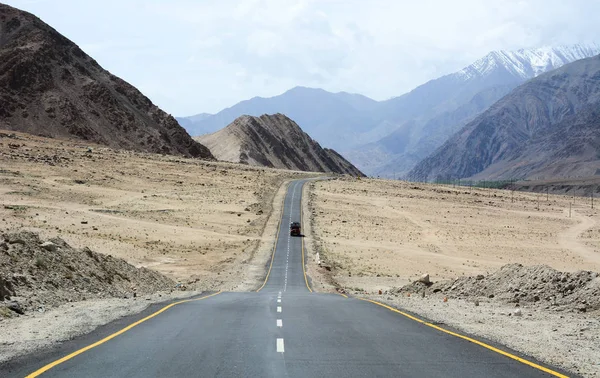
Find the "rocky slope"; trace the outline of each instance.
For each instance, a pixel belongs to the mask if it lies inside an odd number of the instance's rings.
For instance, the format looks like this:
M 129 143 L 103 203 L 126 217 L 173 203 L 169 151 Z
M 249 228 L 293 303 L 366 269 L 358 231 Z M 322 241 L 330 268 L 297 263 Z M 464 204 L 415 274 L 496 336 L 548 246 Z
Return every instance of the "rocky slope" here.
M 172 280 L 156 272 L 143 268 L 139 269 L 129 264 L 124 260 L 97 253 L 88 248 L 74 249 L 61 239 L 56 238 L 45 241 L 41 240 L 37 234 L 29 232 L 8 232 L 0 236 L 0 316 L 8 317 L 25 312 L 53 307 L 68 302 L 97 298 L 118 297 L 132 297 L 134 293 L 142 295 L 164 290 L 172 290 L 175 284 Z
M 600 138 L 598 131 L 600 124 L 600 56 L 575 62 L 531 80 L 513 91 L 463 128 L 434 153 L 416 166 L 408 177 L 417 180 L 453 179 L 472 177 L 482 179 L 533 178 L 541 179 L 559 177 L 594 175 L 600 167 Z
M 325 172 L 362 176 L 361 172 L 336 152 L 330 149 L 324 149 L 299 127 L 294 121 L 282 114 L 256 116 L 242 116 L 223 129 L 212 134 L 196 137 L 197 140 L 206 145 L 217 159 L 227 161 L 253 165 L 304 171 Z
M 33 15 L 0 3 L 0 128 L 52 137 L 74 137 L 114 147 L 151 152 L 173 154 L 204 158 L 212 158 L 208 149 L 193 140 L 174 118 L 161 110 L 134 87 L 105 70 L 94 60 L 83 52 L 79 47 Z

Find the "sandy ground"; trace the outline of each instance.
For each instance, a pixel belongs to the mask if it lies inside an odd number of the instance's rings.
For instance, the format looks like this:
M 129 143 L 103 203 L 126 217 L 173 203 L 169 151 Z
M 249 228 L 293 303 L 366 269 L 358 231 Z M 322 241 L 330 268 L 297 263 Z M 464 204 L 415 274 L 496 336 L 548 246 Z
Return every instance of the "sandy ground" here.
M 515 307 L 492 301 L 476 307 L 471 303 L 457 299 L 444 304 L 441 297 L 421 298 L 407 298 L 385 294 L 389 289 L 410 283 L 425 273 L 429 273 L 433 281 L 491 272 L 508 263 L 545 264 L 562 271 L 592 270 L 600 272 L 600 216 L 591 208 L 589 199 L 527 193 L 377 180 L 336 179 L 311 183 L 306 211 L 311 215 L 311 236 L 307 239 L 309 270 L 315 288 L 325 291 L 343 290 L 352 295 L 370 297 L 398 306 L 426 317 L 496 341 L 545 361 L 588 376 L 600 376 L 600 320 L 597 314 L 555 313 L 541 309 L 533 309 L 523 317 L 514 318 L 507 316 Z M 316 264 L 317 254 L 322 263 L 321 268 Z M 376 295 L 380 289 L 384 295 Z
M 460 188 L 379 180 L 338 179 L 313 183 L 311 212 L 317 232 L 315 237 L 320 246 L 321 258 L 335 266 L 336 282 L 358 283 L 365 290 L 385 289 L 410 282 L 427 272 L 434 280 L 455 278 L 462 275 L 474 275 L 495 270 L 508 263 L 545 264 L 562 271 L 591 270 L 600 272 L 600 217 L 583 198 L 576 198 L 569 218 L 569 207 L 572 197 L 541 195 L 497 190 Z
M 255 282 L 245 282 L 246 267 L 252 263 L 263 264 L 267 260 L 256 262 L 254 258 L 262 242 L 271 245 L 271 234 L 262 235 L 273 208 L 274 195 L 287 180 L 308 176 L 297 172 L 200 161 L 175 157 L 113 150 L 96 146 L 88 153 L 88 146 L 79 142 L 61 141 L 16 134 L 17 138 L 0 137 L 0 229 L 25 229 L 38 232 L 45 238 L 60 236 L 75 248 L 88 247 L 95 251 L 123 258 L 136 266 L 151 268 L 196 289 L 245 290 L 259 282 L 254 275 L 247 276 Z

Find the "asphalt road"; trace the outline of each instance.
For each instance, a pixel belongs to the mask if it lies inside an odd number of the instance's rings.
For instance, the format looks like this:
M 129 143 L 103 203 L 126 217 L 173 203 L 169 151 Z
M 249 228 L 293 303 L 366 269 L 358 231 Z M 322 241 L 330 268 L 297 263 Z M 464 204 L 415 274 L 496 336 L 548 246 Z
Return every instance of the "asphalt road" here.
M 0 376 L 24 376 L 46 367 L 41 376 L 48 377 L 547 377 L 552 375 L 526 363 L 542 364 L 501 347 L 495 346 L 527 362 L 521 362 L 480 345 L 434 328 L 376 304 L 335 294 L 312 293 L 304 271 L 302 237 L 289 237 L 288 225 L 292 221 L 300 221 L 302 180 L 289 184 L 278 240 L 266 282 L 258 292 L 238 293 L 219 293 L 203 299 L 177 304 L 117 335 L 108 336 L 128 325 L 122 321 L 102 328 L 84 337 L 68 342 L 53 350 L 27 357 L 20 362 L 0 370 Z M 125 320 L 130 323 L 150 314 L 149 312 L 135 319 Z M 97 343 L 106 336 L 113 337 L 108 341 Z M 78 354 L 69 358 L 62 358 L 74 352 Z

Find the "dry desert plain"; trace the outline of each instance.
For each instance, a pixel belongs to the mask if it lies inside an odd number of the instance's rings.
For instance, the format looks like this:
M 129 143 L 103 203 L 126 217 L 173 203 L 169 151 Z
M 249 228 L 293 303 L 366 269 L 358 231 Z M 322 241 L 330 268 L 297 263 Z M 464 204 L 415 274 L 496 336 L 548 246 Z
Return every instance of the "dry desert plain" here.
M 476 188 L 446 186 L 387 180 L 340 178 L 333 180 L 313 182 L 309 191 L 314 237 L 321 260 L 333 267 L 333 279 L 351 292 L 354 288 L 371 292 L 404 285 L 428 272 L 432 280 L 451 279 L 461 276 L 491 272 L 508 263 L 521 263 L 526 265 L 545 264 L 562 271 L 592 270 L 600 272 L 600 217 L 588 198 L 540 194 Z
M 303 173 L 135 152 L 114 150 L 100 146 L 90 146 L 80 141 L 47 139 L 24 134 L 0 131 L 0 230 L 26 229 L 38 232 L 45 238 L 59 236 L 76 248 L 88 247 L 95 251 L 122 258 L 134 265 L 151 268 L 195 289 L 249 290 L 264 277 L 264 266 L 268 259 L 274 236 L 263 234 L 274 204 L 278 204 L 283 193 L 283 184 L 291 179 L 309 176 Z

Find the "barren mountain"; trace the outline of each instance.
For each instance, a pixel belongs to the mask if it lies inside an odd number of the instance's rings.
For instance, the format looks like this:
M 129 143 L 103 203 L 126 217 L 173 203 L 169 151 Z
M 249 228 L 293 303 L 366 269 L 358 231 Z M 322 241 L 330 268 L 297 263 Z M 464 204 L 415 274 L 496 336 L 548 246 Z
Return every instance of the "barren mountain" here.
M 299 127 L 294 121 L 280 113 L 272 115 L 263 115 L 259 117 L 247 116 L 242 116 L 223 129 L 212 134 L 196 137 L 197 140 L 206 145 L 217 159 L 232 162 L 254 165 L 304 171 L 327 172 L 362 176 L 361 172 L 336 152 L 330 149 L 324 149 Z
M 383 102 L 377 110 L 381 119 L 396 125 L 395 131 L 380 140 L 368 143 L 343 152 L 351 161 L 368 174 L 386 176 L 406 174 L 420 161 L 433 152 L 451 136 L 469 122 L 522 83 L 543 73 L 580 59 L 591 57 L 600 53 L 600 45 L 570 45 L 511 51 L 494 51 L 459 71 L 431 81 L 402 96 Z
M 554 177 L 585 176 L 595 175 L 600 167 L 600 79 L 600 55 L 569 64 L 531 80 L 517 88 L 463 128 L 433 154 L 418 164 L 410 174 L 410 178 L 419 180 L 454 179 L 470 177 L 486 179 L 531 178 L 545 179 Z
M 174 118 L 160 109 L 134 87 L 105 70 L 93 59 L 87 55 L 75 44 L 33 15 L 0 3 L 0 128 L 53 137 L 73 137 L 107 145 L 112 147 L 205 158 L 213 158 L 208 149 L 193 140 Z

